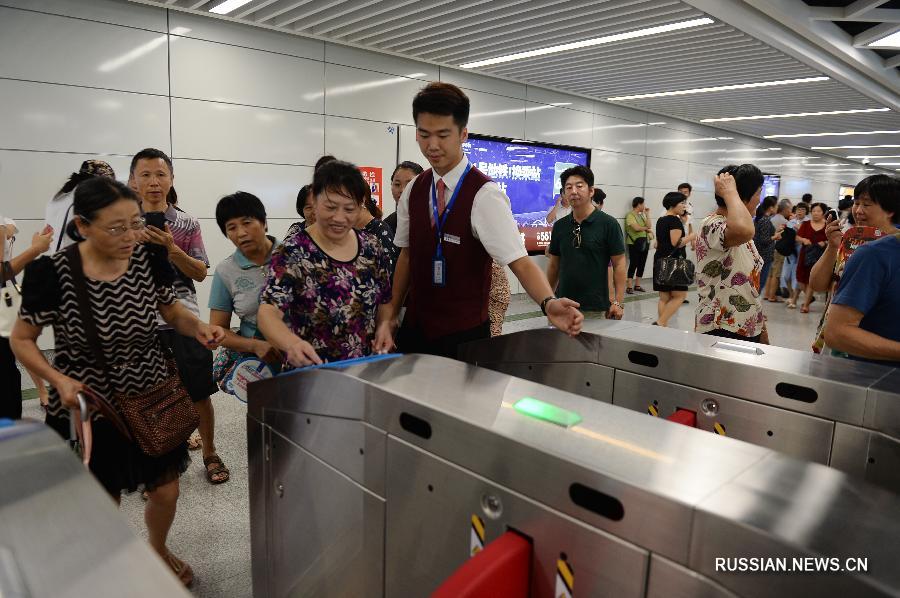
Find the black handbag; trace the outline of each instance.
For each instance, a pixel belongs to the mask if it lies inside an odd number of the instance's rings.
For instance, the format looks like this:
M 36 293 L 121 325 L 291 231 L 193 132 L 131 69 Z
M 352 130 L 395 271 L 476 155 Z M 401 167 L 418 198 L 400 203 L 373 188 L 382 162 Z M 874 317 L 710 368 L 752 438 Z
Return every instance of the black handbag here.
M 804 264 L 806 268 L 813 268 L 815 265 L 825 252 L 825 248 L 815 244 L 806 247 L 806 250 L 804 254 Z
M 674 287 L 677 286 L 689 286 L 694 283 L 695 273 L 695 267 L 692 261 L 685 258 L 679 258 L 667 257 L 657 261 L 654 271 L 654 281 L 657 285 Z

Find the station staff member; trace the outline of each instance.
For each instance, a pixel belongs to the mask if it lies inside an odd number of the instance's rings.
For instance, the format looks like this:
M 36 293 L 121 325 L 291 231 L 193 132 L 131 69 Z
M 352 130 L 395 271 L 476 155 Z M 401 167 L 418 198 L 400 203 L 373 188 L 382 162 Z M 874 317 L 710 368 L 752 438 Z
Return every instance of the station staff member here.
M 406 187 L 400 199 L 395 244 L 401 248 L 394 276 L 390 316 L 376 331 L 375 350 L 383 352 L 393 348 L 395 332 L 398 350 L 432 354 L 456 358 L 458 346 L 466 342 L 490 337 L 488 309 L 492 259 L 502 266 L 508 265 L 531 297 L 538 303 L 553 325 L 573 336 L 580 332 L 583 318 L 575 301 L 555 297 L 544 274 L 528 256 L 510 209 L 509 199 L 489 178 L 468 162 L 462 147 L 468 133 L 469 99 L 457 86 L 441 82 L 431 82 L 417 94 L 412 104 L 418 145 L 431 166 Z M 409 291 L 409 299 L 402 327 L 397 333 L 399 312 Z

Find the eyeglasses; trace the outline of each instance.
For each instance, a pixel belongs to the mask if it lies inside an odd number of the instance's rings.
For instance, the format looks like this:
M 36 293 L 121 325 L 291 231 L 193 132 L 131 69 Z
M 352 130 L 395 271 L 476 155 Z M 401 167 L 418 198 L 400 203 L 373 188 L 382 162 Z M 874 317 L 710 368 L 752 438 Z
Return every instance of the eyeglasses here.
M 116 237 L 123 235 L 129 230 L 136 231 L 142 231 L 146 226 L 146 220 L 142 217 L 127 225 L 123 225 L 112 227 L 99 227 L 111 236 Z M 91 221 L 81 218 L 86 223 L 91 225 Z
M 573 244 L 576 249 L 580 248 L 582 243 L 581 226 L 580 222 L 574 226 L 573 231 Z

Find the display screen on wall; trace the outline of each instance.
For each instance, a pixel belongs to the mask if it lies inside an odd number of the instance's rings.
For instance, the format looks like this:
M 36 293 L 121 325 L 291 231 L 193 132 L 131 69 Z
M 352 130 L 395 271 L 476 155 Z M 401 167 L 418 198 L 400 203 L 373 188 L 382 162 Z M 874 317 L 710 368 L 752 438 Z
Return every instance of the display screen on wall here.
M 840 188 L 838 198 L 839 201 L 843 199 L 846 196 L 854 197 L 855 193 L 855 185 L 841 185 Z
M 780 176 L 778 175 L 764 173 L 764 179 L 761 197 L 765 197 L 772 196 L 779 197 L 780 185 Z
M 549 243 L 552 227 L 547 225 L 546 216 L 559 196 L 559 175 L 566 169 L 576 165 L 590 166 L 590 149 L 561 146 L 470 134 L 463 148 L 470 162 L 499 185 L 510 199 L 512 211 L 529 252 L 542 252 Z

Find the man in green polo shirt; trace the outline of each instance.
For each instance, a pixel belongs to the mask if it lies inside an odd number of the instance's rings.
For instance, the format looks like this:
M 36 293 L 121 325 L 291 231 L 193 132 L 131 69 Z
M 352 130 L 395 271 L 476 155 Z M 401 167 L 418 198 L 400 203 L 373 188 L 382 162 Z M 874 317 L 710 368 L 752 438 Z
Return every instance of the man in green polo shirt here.
M 588 167 L 576 166 L 565 170 L 560 177 L 563 191 L 572 209 L 572 213 L 558 220 L 554 225 L 551 235 L 547 276 L 552 288 L 557 288 L 557 294 L 571 298 L 580 303 L 583 311 L 599 312 L 608 319 L 621 319 L 623 314 L 623 303 L 626 275 L 625 245 L 622 230 L 616 220 L 596 207 L 591 201 L 594 181 L 593 173 Z M 607 268 L 611 260 L 614 272 L 615 300 L 610 303 Z

